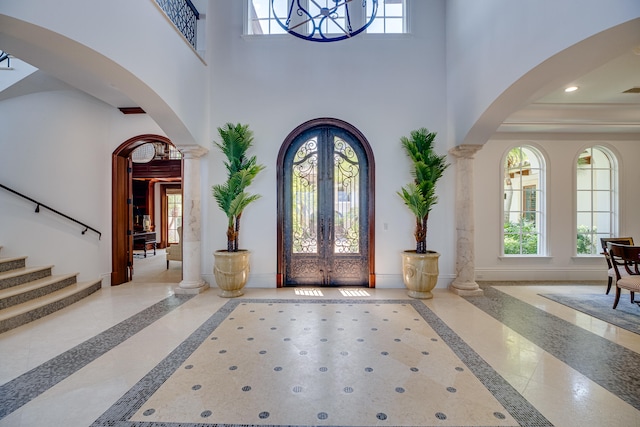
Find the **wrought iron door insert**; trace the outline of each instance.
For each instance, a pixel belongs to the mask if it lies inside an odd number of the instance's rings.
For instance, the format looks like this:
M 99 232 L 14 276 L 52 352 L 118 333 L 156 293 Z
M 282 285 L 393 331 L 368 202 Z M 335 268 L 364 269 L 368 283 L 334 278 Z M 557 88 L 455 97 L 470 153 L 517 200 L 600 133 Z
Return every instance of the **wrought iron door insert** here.
M 289 147 L 284 158 L 284 223 L 285 285 L 315 285 L 326 286 L 369 285 L 368 188 L 368 167 L 365 152 L 358 140 L 345 130 L 335 126 L 318 126 L 301 133 Z

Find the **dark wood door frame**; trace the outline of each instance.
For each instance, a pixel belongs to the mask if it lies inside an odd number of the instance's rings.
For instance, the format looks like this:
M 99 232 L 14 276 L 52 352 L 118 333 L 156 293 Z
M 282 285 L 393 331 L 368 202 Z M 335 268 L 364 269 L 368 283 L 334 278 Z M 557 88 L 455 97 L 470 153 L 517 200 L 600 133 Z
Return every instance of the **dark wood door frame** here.
M 347 131 L 359 142 L 364 150 L 368 164 L 368 224 L 369 258 L 368 262 L 369 268 L 369 288 L 375 288 L 375 241 L 375 165 L 373 152 L 365 136 L 351 124 L 336 118 L 319 118 L 305 122 L 293 130 L 285 139 L 279 150 L 277 161 L 277 266 L 276 279 L 278 288 L 284 287 L 285 265 L 285 246 L 284 223 L 286 213 L 284 199 L 285 192 L 283 175 L 285 156 L 289 147 L 299 135 L 312 128 L 324 126 L 334 126 Z
M 111 286 L 122 284 L 130 280 L 132 272 L 133 240 L 133 207 L 131 197 L 132 180 L 130 154 L 138 147 L 149 142 L 157 141 L 171 144 L 170 140 L 164 136 L 149 134 L 134 136 L 123 143 L 112 153 L 112 261 Z

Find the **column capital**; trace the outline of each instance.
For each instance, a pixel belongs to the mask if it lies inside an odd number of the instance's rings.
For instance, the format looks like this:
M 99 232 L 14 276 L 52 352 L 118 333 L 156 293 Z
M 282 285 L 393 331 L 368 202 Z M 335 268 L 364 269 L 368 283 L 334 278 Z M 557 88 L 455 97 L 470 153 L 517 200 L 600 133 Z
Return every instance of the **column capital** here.
M 176 146 L 182 154 L 185 159 L 192 159 L 199 158 L 203 156 L 208 153 L 208 149 L 202 146 L 193 144 L 195 145 L 178 145 Z
M 478 152 L 484 146 L 479 144 L 464 144 L 451 148 L 449 151 L 450 154 L 458 158 L 463 158 L 472 159 L 476 152 Z

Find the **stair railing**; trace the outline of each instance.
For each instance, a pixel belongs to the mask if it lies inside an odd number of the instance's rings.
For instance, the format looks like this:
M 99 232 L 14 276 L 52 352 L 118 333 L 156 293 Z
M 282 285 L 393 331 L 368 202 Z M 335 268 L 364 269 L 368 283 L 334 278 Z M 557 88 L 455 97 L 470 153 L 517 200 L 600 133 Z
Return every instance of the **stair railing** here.
M 101 239 L 101 232 L 73 218 L 50 207 L 29 197 L 14 190 L 0 183 L 0 188 L 2 188 L 35 204 L 36 204 L 35 212 L 39 213 L 41 207 L 47 209 L 52 212 L 63 217 L 84 227 L 81 233 L 83 235 L 89 230 L 90 230 L 98 234 L 99 240 Z

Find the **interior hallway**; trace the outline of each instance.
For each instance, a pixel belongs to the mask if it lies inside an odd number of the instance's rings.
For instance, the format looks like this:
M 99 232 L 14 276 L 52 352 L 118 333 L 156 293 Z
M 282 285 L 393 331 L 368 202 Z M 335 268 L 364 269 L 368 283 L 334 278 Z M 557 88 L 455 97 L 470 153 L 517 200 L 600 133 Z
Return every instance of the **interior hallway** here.
M 475 425 L 640 426 L 639 373 L 624 383 L 598 376 L 623 370 L 640 373 L 640 336 L 575 311 L 538 295 L 538 293 L 602 293 L 605 286 L 497 286 L 488 290 L 487 308 L 438 288 L 433 300 L 419 301 L 408 298 L 404 289 L 336 289 L 322 288 L 246 289 L 242 299 L 221 299 L 214 288 L 194 297 L 173 297 L 173 290 L 180 279 L 180 264 L 175 261 L 167 271 L 163 252 L 135 262 L 135 280 L 120 286 L 102 289 L 84 300 L 47 317 L 0 335 L 0 426 L 178 425 L 185 426 L 226 424 L 235 425 Z M 587 348 L 603 348 L 600 360 L 572 352 L 571 342 L 564 346 L 562 335 L 575 337 Z M 609 351 L 621 353 L 631 365 L 618 369 Z M 530 332 L 515 333 L 515 321 Z M 232 396 L 240 403 L 219 405 Z

